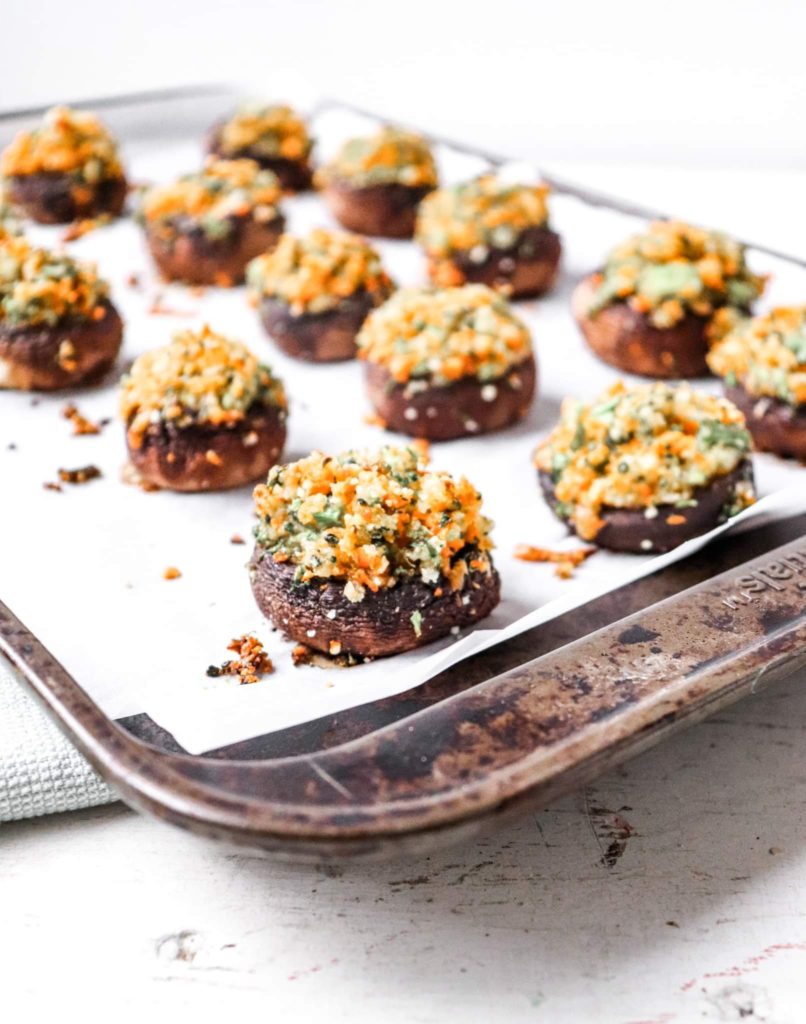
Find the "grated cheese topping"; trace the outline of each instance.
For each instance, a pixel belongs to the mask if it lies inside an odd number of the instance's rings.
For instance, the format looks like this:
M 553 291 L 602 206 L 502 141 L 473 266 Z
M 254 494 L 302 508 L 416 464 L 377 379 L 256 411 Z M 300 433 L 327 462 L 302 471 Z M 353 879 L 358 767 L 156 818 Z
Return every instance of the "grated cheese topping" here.
M 247 149 L 262 157 L 303 161 L 308 157 L 313 144 L 304 121 L 289 105 L 269 105 L 257 103 L 243 103 L 221 127 L 218 136 L 218 145 L 223 155 L 233 157 Z
M 333 458 L 317 451 L 295 463 L 272 468 L 266 484 L 254 489 L 256 512 L 260 521 L 255 531 L 257 543 L 278 562 L 288 562 L 296 567 L 296 579 L 304 583 L 315 579 L 345 581 L 345 596 L 354 603 L 363 599 L 367 592 L 395 586 L 400 580 L 419 579 L 431 585 L 461 589 L 469 571 L 490 572 L 491 522 L 481 514 L 481 496 L 464 477 L 456 479 L 444 471 L 428 471 L 424 457 L 414 448 L 385 446 L 377 452 L 349 451 Z
M 560 422 L 536 450 L 534 460 L 537 468 L 551 475 L 561 514 L 570 519 L 580 537 L 592 541 L 603 524 L 601 513 L 604 508 L 651 510 L 660 505 L 683 507 L 696 503 L 693 491 L 734 470 L 747 458 L 752 443 L 742 413 L 729 401 L 698 392 L 687 383 L 675 386 L 660 382 L 629 388 L 619 381 L 590 405 L 568 397 L 562 404 Z M 731 515 L 755 501 L 751 482 L 739 483 Z
M 109 294 L 109 285 L 99 277 L 94 264 L 80 262 L 65 254 L 34 247 L 24 236 L 0 233 L 0 322 L 10 326 L 43 324 L 53 326 L 66 318 L 85 319 L 102 319 L 105 314 L 103 304 Z
M 150 425 L 169 420 L 180 427 L 202 423 L 225 427 L 243 420 L 253 404 L 270 405 L 285 412 L 287 403 L 283 385 L 244 345 L 215 332 L 205 325 L 200 331 L 184 330 L 176 333 L 169 345 L 151 350 L 138 357 L 121 383 L 120 412 L 127 425 L 129 442 L 137 448 Z
M 523 231 L 531 227 L 545 226 L 548 221 L 548 186 L 541 184 L 531 185 L 506 183 L 493 174 L 487 174 L 467 182 L 439 189 L 426 196 L 419 207 L 415 237 L 430 257 L 445 258 L 458 251 L 472 251 L 480 263 L 487 257 L 489 248 L 508 249 L 514 247 Z
M 112 178 L 121 178 L 124 174 L 116 142 L 102 122 L 92 113 L 74 110 L 65 106 L 55 106 L 46 113 L 41 126 L 31 131 L 20 131 L 0 156 L 0 174 L 7 177 L 21 176 L 42 173 L 58 173 L 69 174 L 91 185 Z
M 293 314 L 326 312 L 337 307 L 340 301 L 359 292 L 364 292 L 380 303 L 393 291 L 393 283 L 384 270 L 378 252 L 361 237 L 343 232 L 330 231 L 319 228 L 302 238 L 284 234 L 275 249 L 254 259 L 247 268 L 247 281 L 254 297 L 267 296 L 285 301 Z
M 738 384 L 751 395 L 773 397 L 796 407 L 806 405 L 806 306 L 793 307 L 778 307 L 760 316 L 740 321 L 712 347 L 707 359 L 710 368 L 730 386 Z
M 465 377 L 474 377 L 481 381 L 495 380 L 526 359 L 532 352 L 531 338 L 527 327 L 514 313 L 505 299 L 485 285 L 474 284 L 446 289 L 405 289 L 397 292 L 366 319 L 357 339 L 359 357 L 384 366 L 398 384 L 419 378 L 442 387 Z
M 225 160 L 209 158 L 202 171 L 184 175 L 171 184 L 155 186 L 145 191 L 140 206 L 140 218 L 167 236 L 172 236 L 183 222 L 189 221 L 199 225 L 209 237 L 218 238 L 227 236 L 234 228 L 233 218 L 249 216 L 265 223 L 278 217 L 277 205 L 281 196 L 280 182 L 272 171 L 263 169 L 254 161 L 249 159 Z
M 386 126 L 375 135 L 350 139 L 344 144 L 331 162 L 316 173 L 316 185 L 323 186 L 333 181 L 345 181 L 355 186 L 360 187 L 382 184 L 400 184 L 411 187 L 435 187 L 437 183 L 437 169 L 426 138 L 415 133 Z
M 752 273 L 746 265 L 744 246 L 726 235 L 677 222 L 656 221 L 650 224 L 646 232 L 631 237 L 610 252 L 603 273 L 595 275 L 596 290 L 588 311 L 591 316 L 613 303 L 625 302 L 638 312 L 646 314 L 652 325 L 658 328 L 669 328 L 680 322 L 688 312 L 708 318 L 719 308 L 727 306 L 746 311 L 765 288 L 765 279 Z

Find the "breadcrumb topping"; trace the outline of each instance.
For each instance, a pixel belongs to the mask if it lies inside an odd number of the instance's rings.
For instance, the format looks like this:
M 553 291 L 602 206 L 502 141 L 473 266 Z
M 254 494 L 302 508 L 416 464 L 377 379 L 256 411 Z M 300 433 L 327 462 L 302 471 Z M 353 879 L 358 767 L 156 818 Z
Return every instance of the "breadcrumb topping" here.
M 109 285 L 99 278 L 94 264 L 80 262 L 65 254 L 34 247 L 23 236 L 0 236 L 0 320 L 9 325 L 25 325 L 45 324 L 52 327 L 68 317 L 82 320 L 101 319 L 107 314 L 104 304 L 109 294 Z
M 491 522 L 481 514 L 481 495 L 463 476 L 457 480 L 445 472 L 427 470 L 424 460 L 413 448 L 385 446 L 375 453 L 351 450 L 333 458 L 317 451 L 297 462 L 271 469 L 266 485 L 259 485 L 254 491 L 256 511 L 260 521 L 255 531 L 258 545 L 277 561 L 294 564 L 298 581 L 330 579 L 346 581 L 345 596 L 353 602 L 361 601 L 367 592 L 395 586 L 400 579 L 418 578 L 429 584 L 461 588 L 469 570 L 490 572 Z
M 171 237 L 190 223 L 199 225 L 210 238 L 225 238 L 234 228 L 234 218 L 249 216 L 264 223 L 276 219 L 281 191 L 279 180 L 272 171 L 261 168 L 255 161 L 247 159 L 225 160 L 209 158 L 202 171 L 184 175 L 171 184 L 155 186 L 145 191 L 140 206 L 140 219 L 166 237 Z
M 396 382 L 403 383 L 413 379 L 424 379 L 437 386 L 447 385 L 464 377 L 474 377 L 481 381 L 495 380 L 526 359 L 532 352 L 531 338 L 527 327 L 515 314 L 505 299 L 485 285 L 473 284 L 454 288 L 440 289 L 406 289 L 398 291 L 385 303 L 369 315 L 357 337 L 359 357 L 384 366 Z
M 427 196 L 419 206 L 415 237 L 429 256 L 439 260 L 459 251 L 467 252 L 480 263 L 487 258 L 490 249 L 510 249 L 516 245 L 520 236 L 527 228 L 545 226 L 549 218 L 547 200 L 549 190 L 547 185 L 508 184 L 493 174 L 487 174 L 467 182 L 439 189 Z
M 332 182 L 343 181 L 358 187 L 382 184 L 399 184 L 411 187 L 436 187 L 438 179 L 436 166 L 427 140 L 416 133 L 386 126 L 372 136 L 354 138 L 347 141 L 329 164 L 319 169 L 316 175 L 316 182 L 319 187 Z
M 150 424 L 169 420 L 180 427 L 201 423 L 224 426 L 243 421 L 253 404 L 269 405 L 285 412 L 287 403 L 283 384 L 245 346 L 204 326 L 200 331 L 186 330 L 176 333 L 168 345 L 149 351 L 138 357 L 121 383 L 120 412 L 127 425 L 129 442 L 138 448 Z
M 275 249 L 254 259 L 247 268 L 247 282 L 254 296 L 267 296 L 285 301 L 293 314 L 325 312 L 338 306 L 340 301 L 359 292 L 367 293 L 379 304 L 393 291 L 393 282 L 384 270 L 378 252 L 362 238 L 349 233 L 325 230 L 320 228 L 303 237 L 284 234 Z
M 104 180 L 123 177 L 123 168 L 119 158 L 116 142 L 102 122 L 92 113 L 74 110 L 65 106 L 55 106 L 45 114 L 42 125 L 32 131 L 20 131 L 0 156 L 0 174 L 7 177 L 46 173 L 60 173 L 69 174 L 89 184 L 95 184 Z
M 253 684 L 258 682 L 261 676 L 273 673 L 275 669 L 274 665 L 260 640 L 250 633 L 231 640 L 226 649 L 238 654 L 237 658 L 229 660 L 218 666 L 209 666 L 206 673 L 209 677 L 218 677 L 224 675 L 232 675 L 238 677 L 240 684 Z
M 550 473 L 561 514 L 570 519 L 580 538 L 593 541 L 602 525 L 602 508 L 645 509 L 650 518 L 658 505 L 686 507 L 696 503 L 693 491 L 734 470 L 746 459 L 752 443 L 742 413 L 729 401 L 698 392 L 687 383 L 675 386 L 660 382 L 629 388 L 619 381 L 589 405 L 570 397 L 562 403 L 560 423 L 538 447 L 533 458 L 538 469 Z M 751 482 L 738 483 L 734 508 L 725 514 L 733 514 L 755 501 Z
M 773 397 L 794 406 L 806 406 L 806 306 L 778 307 L 760 316 L 739 321 L 728 333 L 714 344 L 706 359 L 712 371 L 725 379 L 729 386 L 741 385 L 750 395 Z
M 646 232 L 632 236 L 610 252 L 603 272 L 595 276 L 596 291 L 588 310 L 591 315 L 614 303 L 625 302 L 637 311 L 646 315 L 656 328 L 669 328 L 680 322 L 688 312 L 708 318 L 718 309 L 727 306 L 746 311 L 765 288 L 765 278 L 752 273 L 746 265 L 744 247 L 737 241 L 723 234 L 672 221 L 657 221 L 650 224 Z
M 244 103 L 239 106 L 236 111 L 221 127 L 218 134 L 218 146 L 222 154 L 230 157 L 239 155 L 243 150 L 250 150 L 260 157 L 285 159 L 299 161 L 306 160 L 313 146 L 304 121 L 289 105 L 268 105 L 256 103 Z

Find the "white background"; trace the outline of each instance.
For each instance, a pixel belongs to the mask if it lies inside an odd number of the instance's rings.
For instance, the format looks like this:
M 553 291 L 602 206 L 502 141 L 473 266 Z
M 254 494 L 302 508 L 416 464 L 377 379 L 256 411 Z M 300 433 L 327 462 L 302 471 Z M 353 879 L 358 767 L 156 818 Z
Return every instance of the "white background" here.
M 800 169 L 806 167 L 806 137 L 802 116 L 806 94 L 806 62 L 803 58 L 806 6 L 794 0 L 679 0 L 672 4 L 638 0 L 542 3 L 528 0 L 368 2 L 364 0 L 274 0 L 228 4 L 219 0 L 148 0 L 112 4 L 107 0 L 4 0 L 0 107 L 9 108 L 192 82 L 246 80 L 267 94 L 301 87 L 338 94 L 461 136 L 481 138 L 498 148 L 516 147 L 521 155 L 546 161 L 577 160 Z

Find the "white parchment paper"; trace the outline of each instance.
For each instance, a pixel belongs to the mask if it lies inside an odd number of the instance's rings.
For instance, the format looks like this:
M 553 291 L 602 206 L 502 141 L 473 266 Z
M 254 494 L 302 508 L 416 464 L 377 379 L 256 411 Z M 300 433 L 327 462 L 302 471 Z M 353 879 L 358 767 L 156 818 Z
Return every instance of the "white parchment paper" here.
M 245 566 L 251 547 L 229 543 L 234 532 L 250 541 L 253 521 L 250 488 L 224 494 L 186 495 L 146 493 L 120 482 L 126 447 L 116 408 L 115 372 L 103 387 L 68 395 L 38 396 L 0 392 L 0 596 L 47 645 L 111 717 L 146 711 L 188 750 L 197 753 L 404 691 L 472 652 L 539 623 L 707 543 L 706 537 L 663 557 L 596 554 L 568 581 L 557 580 L 550 565 L 520 563 L 512 554 L 518 542 L 558 548 L 578 546 L 541 500 L 529 458 L 536 442 L 555 422 L 563 395 L 593 396 L 619 376 L 594 358 L 585 347 L 567 310 L 573 282 L 600 262 L 606 249 L 639 226 L 633 219 L 554 196 L 551 220 L 564 239 L 564 271 L 556 292 L 548 299 L 517 304 L 533 332 L 540 372 L 539 396 L 528 418 L 512 431 L 432 446 L 432 465 L 468 476 L 482 490 L 486 512 L 495 520 L 496 564 L 502 576 L 503 602 L 477 630 L 419 651 L 343 670 L 291 666 L 289 645 L 259 614 L 252 598 Z M 382 444 L 395 438 L 367 424 L 361 364 L 310 366 L 286 358 L 265 336 L 241 288 L 197 292 L 160 284 L 151 269 L 137 225 L 127 220 L 96 231 L 69 246 L 77 256 L 97 260 L 127 325 L 121 366 L 146 349 L 165 343 L 175 329 L 206 323 L 247 343 L 284 377 L 291 401 L 287 459 L 297 459 L 315 447 L 329 451 Z M 756 455 L 757 484 L 763 500 L 740 520 L 806 509 L 806 473 L 793 463 Z M 205 676 L 206 666 L 226 660 L 229 639 L 252 630 L 265 642 L 278 670 L 251 687 Z M 164 180 L 199 165 L 198 140 L 154 141 L 133 145 L 127 156 L 134 180 Z M 806 300 L 806 272 L 754 253 L 753 268 L 774 275 L 765 304 Z M 423 259 L 412 243 L 380 242 L 388 269 L 400 284 L 424 283 Z M 315 195 L 286 201 L 290 231 L 335 225 Z M 331 111 L 315 125 L 323 155 L 341 139 L 368 126 L 352 115 Z M 56 493 L 42 488 L 60 468 L 89 464 L 100 466 L 104 478 Z M 73 399 L 88 417 L 114 419 L 99 437 L 74 437 L 60 410 Z M 444 181 L 457 180 L 482 170 L 482 162 L 442 149 L 437 153 Z M 56 244 L 61 228 L 31 228 L 30 235 L 45 244 Z M 170 565 L 181 570 L 181 578 L 166 582 L 161 573 Z M 157 294 L 170 313 L 149 313 Z M 718 382 L 704 382 L 703 388 L 719 391 Z

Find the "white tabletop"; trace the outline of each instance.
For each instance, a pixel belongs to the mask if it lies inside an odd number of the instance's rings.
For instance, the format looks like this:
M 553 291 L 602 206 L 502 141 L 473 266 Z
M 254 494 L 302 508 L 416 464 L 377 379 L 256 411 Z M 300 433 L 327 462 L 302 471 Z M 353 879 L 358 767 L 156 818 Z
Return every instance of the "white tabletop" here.
M 211 845 L 129 812 L 122 805 L 2 826 L 0 830 L 0 955 L 3 1007 L 25 1006 L 14 1019 L 40 1019 L 82 1006 L 92 1022 L 103 1008 L 118 1021 L 159 1009 L 159 1021 L 180 1010 L 185 1020 L 229 1019 L 421 1022 L 596 1022 L 600 1024 L 657 1024 L 748 1019 L 786 1024 L 804 1021 L 802 974 L 806 965 L 806 785 L 806 680 L 792 678 L 670 740 L 574 796 L 479 841 L 417 862 L 319 869 L 281 865 Z M 788 210 L 802 208 L 800 175 L 609 169 L 583 175 L 607 188 L 792 248 L 799 243 Z

